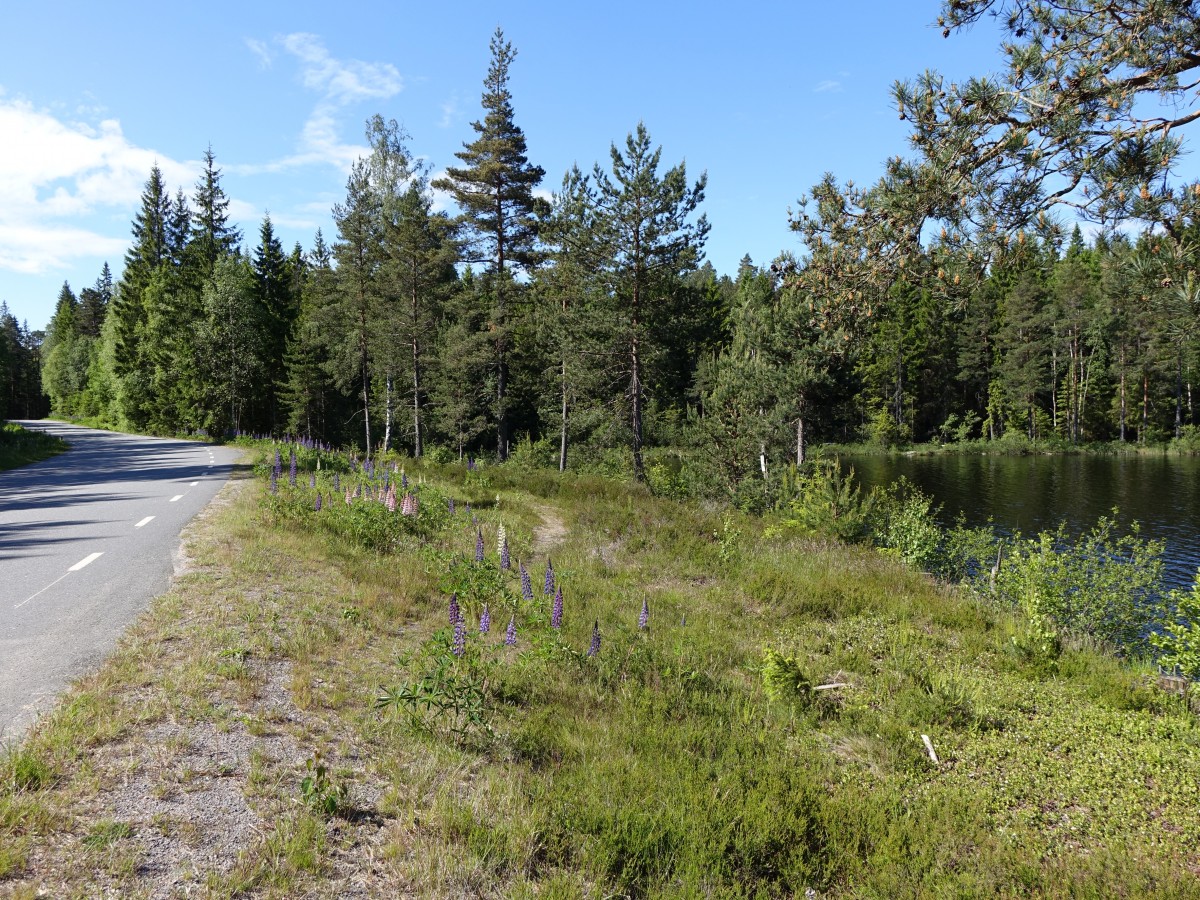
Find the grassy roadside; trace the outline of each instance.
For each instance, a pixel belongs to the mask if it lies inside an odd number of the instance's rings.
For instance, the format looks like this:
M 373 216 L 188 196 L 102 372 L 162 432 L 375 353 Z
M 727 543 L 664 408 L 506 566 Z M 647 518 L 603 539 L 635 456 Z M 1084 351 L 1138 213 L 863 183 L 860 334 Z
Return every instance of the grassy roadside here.
M 34 430 L 27 430 L 14 423 L 6 422 L 0 424 L 0 471 L 11 469 L 52 457 L 68 449 L 67 443 L 59 438 Z
M 868 550 L 763 535 L 761 521 L 663 500 L 611 480 L 407 464 L 421 502 L 417 517 L 383 516 L 381 503 L 341 497 L 354 478 L 344 470 L 335 495 L 328 458 L 311 490 L 303 454 L 298 486 L 269 494 L 265 474 L 233 483 L 187 534 L 188 569 L 128 634 L 113 657 L 0 761 L 0 894 L 12 896 L 304 896 L 780 896 L 875 897 L 1200 896 L 1200 724 L 1178 701 L 1149 687 L 1146 676 L 1086 647 L 1068 647 L 1054 672 L 1027 664 L 1011 647 L 1019 624 Z M 515 574 L 500 574 L 496 533 L 502 520 L 513 559 L 530 564 L 535 599 L 523 602 Z M 564 593 L 562 629 L 555 629 L 541 581 L 549 557 Z M 449 588 L 458 588 L 469 630 L 454 657 L 447 608 Z M 484 599 L 495 620 L 487 636 L 476 631 Z M 501 643 L 511 610 L 519 627 L 514 648 Z M 478 534 L 484 539 L 484 563 L 471 563 Z M 920 736 L 928 735 L 940 762 L 931 761 Z M 644 600 L 649 628 L 637 627 Z

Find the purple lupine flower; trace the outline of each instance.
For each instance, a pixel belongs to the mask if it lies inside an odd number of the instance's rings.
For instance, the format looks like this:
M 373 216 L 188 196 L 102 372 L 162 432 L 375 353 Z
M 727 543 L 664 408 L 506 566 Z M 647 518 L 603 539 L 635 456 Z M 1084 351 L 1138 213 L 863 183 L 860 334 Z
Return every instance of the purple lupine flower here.
M 319 512 L 322 508 L 322 495 L 318 493 L 316 496 L 314 504 L 315 511 Z
M 467 513 L 471 513 L 472 511 L 470 502 L 466 502 L 465 505 L 465 510 Z
M 481 563 L 484 559 L 484 543 L 481 530 L 477 529 L 477 537 L 475 549 L 475 563 Z
M 515 646 L 516 642 L 516 636 L 515 613 L 510 619 L 506 631 L 504 642 L 505 646 Z
M 595 620 L 590 646 L 587 652 L 587 657 L 594 657 L 599 651 L 601 644 L 600 629 L 599 631 L 598 620 Z
M 511 566 L 509 549 L 506 536 L 502 540 L 500 550 L 500 568 L 503 570 L 510 570 Z
M 270 477 L 270 493 L 274 495 L 278 493 L 277 475 L 274 469 L 272 469 Z
M 551 627 L 557 629 L 561 628 L 563 612 L 563 593 L 560 585 L 557 590 L 553 601 L 551 621 Z
M 457 657 L 461 657 L 465 650 L 465 624 L 463 619 L 460 614 L 455 623 L 452 642 L 452 652 Z
M 544 589 L 543 593 L 547 595 L 553 593 L 555 589 L 555 578 L 551 560 L 548 558 L 547 562 L 544 585 Z
M 649 615 L 648 604 L 648 600 L 644 597 L 642 608 L 638 620 L 638 626 L 639 630 L 646 630 L 648 626 Z
M 461 618 L 460 613 L 460 609 L 456 592 L 453 592 L 449 602 L 449 620 L 451 624 L 455 623 Z
M 449 515 L 453 517 L 455 513 L 455 501 L 453 497 L 447 498 Z
M 485 604 L 480 618 L 479 629 L 480 633 L 488 633 L 490 629 L 491 618 L 489 609 L 487 604 Z
M 276 447 L 273 471 L 277 477 L 282 474 L 282 464 L 280 451 L 278 447 Z
M 315 473 L 310 474 L 309 487 L 314 489 L 316 486 L 316 477 Z
M 519 565 L 522 596 L 525 601 L 533 601 L 533 594 L 530 574 L 522 562 Z
M 402 489 L 407 490 L 409 483 L 406 473 L 402 469 L 400 473 L 401 485 Z
M 333 492 L 340 492 L 340 483 L 339 474 L 336 472 L 334 472 L 333 479 Z
M 297 461 L 295 449 L 292 446 L 290 455 L 289 478 L 289 487 L 296 487 L 297 471 Z
M 467 464 L 467 471 L 474 471 L 476 467 L 476 463 L 474 458 L 468 455 Z

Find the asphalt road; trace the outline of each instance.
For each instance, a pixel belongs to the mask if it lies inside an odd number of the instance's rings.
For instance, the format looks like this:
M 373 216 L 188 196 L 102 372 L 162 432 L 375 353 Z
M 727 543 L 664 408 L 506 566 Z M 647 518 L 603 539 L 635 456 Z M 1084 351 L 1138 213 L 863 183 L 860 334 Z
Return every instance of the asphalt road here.
M 97 666 L 110 652 L 123 630 L 169 585 L 183 527 L 211 500 L 227 480 L 239 450 L 194 442 L 119 434 L 54 422 L 36 421 L 19 424 L 61 436 L 72 449 L 51 459 L 0 474 L 0 744 L 18 739 L 72 680 Z

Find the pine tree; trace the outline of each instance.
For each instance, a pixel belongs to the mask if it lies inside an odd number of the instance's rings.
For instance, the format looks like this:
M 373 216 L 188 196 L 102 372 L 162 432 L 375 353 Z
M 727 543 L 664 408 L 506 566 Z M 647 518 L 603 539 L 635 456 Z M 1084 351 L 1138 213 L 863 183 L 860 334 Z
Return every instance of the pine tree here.
M 378 194 L 371 187 L 369 163 L 360 159 L 353 166 L 347 182 L 346 202 L 334 206 L 333 217 L 338 229 L 338 240 L 332 249 L 336 263 L 338 294 L 336 311 L 332 317 L 335 330 L 331 335 L 331 368 L 339 388 L 347 390 L 357 382 L 361 404 L 362 424 L 367 455 L 372 453 L 371 408 L 372 360 L 371 354 L 379 289 L 377 274 L 380 263 L 381 219 Z
M 464 167 L 448 167 L 446 177 L 434 181 L 433 187 L 450 192 L 462 210 L 462 220 L 474 244 L 474 259 L 487 262 L 492 309 L 486 325 L 493 341 L 496 399 L 497 459 L 507 459 L 510 438 L 509 375 L 511 344 L 510 299 L 515 287 L 512 277 L 513 271 L 527 271 L 536 263 L 537 217 L 539 205 L 532 192 L 545 176 L 543 168 L 529 164 L 524 133 L 515 123 L 509 87 L 509 69 L 517 53 L 498 27 L 490 43 L 492 56 L 483 93 L 484 120 L 471 123 L 478 137 L 456 154 Z
M 424 451 L 427 429 L 425 412 L 429 393 L 427 370 L 443 306 L 456 280 L 454 265 L 458 256 L 453 224 L 444 214 L 434 212 L 427 182 L 422 175 L 416 175 L 385 218 L 386 279 L 394 296 L 394 307 L 391 315 L 397 347 L 403 347 L 408 355 L 411 395 L 413 455 L 420 458 Z
M 664 319 L 670 318 L 681 275 L 697 267 L 709 229 L 706 216 L 691 219 L 703 199 L 707 176 L 703 175 L 689 188 L 683 162 L 659 176 L 661 148 L 651 149 L 650 137 L 642 122 L 635 132 L 627 136 L 624 154 L 614 144 L 611 148 L 611 176 L 596 165 L 594 169 L 596 242 L 590 251 L 596 253 L 598 266 L 610 280 L 611 294 L 620 306 L 615 335 L 623 348 L 627 381 L 628 415 L 635 477 L 646 480 L 643 456 L 647 366 L 663 349 Z

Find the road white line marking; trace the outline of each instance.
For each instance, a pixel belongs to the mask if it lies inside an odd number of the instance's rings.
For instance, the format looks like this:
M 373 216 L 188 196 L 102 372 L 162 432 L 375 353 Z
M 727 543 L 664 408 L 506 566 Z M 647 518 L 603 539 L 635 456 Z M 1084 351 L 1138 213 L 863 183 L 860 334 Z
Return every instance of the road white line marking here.
M 154 519 L 156 517 L 151 515 L 144 518 L 138 522 L 133 526 L 136 528 L 140 528 L 144 526 Z
M 100 552 L 95 552 L 86 557 L 68 569 L 69 572 L 79 571 L 100 557 L 104 553 Z
M 200 483 L 197 481 L 192 481 L 189 486 L 193 487 L 198 485 Z
M 26 604 L 67 577 L 70 572 L 64 574 L 40 590 L 36 592 L 25 600 L 15 605 L 13 608 L 18 609 Z
M 183 497 L 182 493 L 181 495 L 176 495 L 169 500 L 169 502 L 175 502 L 179 500 Z

